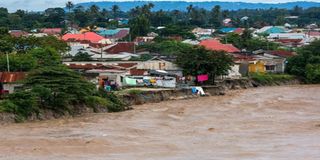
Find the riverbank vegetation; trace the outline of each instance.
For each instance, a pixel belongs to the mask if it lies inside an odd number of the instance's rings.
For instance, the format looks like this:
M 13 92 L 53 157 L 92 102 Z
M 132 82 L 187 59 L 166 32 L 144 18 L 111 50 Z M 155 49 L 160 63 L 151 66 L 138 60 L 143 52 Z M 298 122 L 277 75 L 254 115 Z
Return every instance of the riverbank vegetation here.
M 262 73 L 253 73 L 249 75 L 249 78 L 258 83 L 262 85 L 270 85 L 282 83 L 289 82 L 296 79 L 296 77 L 292 75 L 284 74 L 280 74 Z
M 112 112 L 123 111 L 125 105 L 113 94 L 102 91 L 98 91 L 94 85 L 85 79 L 78 73 L 68 68 L 61 63 L 61 56 L 66 49 L 68 45 L 54 37 L 40 38 L 32 37 L 26 38 L 22 37 L 18 38 L 9 38 L 7 34 L 5 34 L 0 36 L 0 63 L 0 71 L 21 71 L 28 72 L 27 78 L 22 82 L 18 82 L 23 85 L 13 93 L 3 97 L 4 99 L 0 101 L 0 112 L 14 113 L 16 122 L 20 122 L 30 118 L 35 119 L 41 119 L 47 111 L 51 111 L 55 116 L 72 115 L 81 114 L 83 110 L 91 108 L 95 111 L 103 110 Z M 8 61 L 5 54 L 8 54 L 10 66 L 8 69 L 7 66 Z
M 310 45 L 301 48 L 297 50 L 297 55 L 288 59 L 287 70 L 288 73 L 294 75 L 298 76 L 302 78 L 303 78 L 306 83 L 320 83 L 320 40 L 312 42 Z

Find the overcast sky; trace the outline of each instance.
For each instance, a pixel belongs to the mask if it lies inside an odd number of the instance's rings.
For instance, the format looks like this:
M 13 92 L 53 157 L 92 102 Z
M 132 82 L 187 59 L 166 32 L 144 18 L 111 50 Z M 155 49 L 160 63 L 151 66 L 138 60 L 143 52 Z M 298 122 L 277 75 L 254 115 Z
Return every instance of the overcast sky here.
M 54 7 L 63 7 L 68 0 L 0 0 L 0 7 L 4 7 L 9 9 L 10 12 L 20 9 L 32 11 L 41 11 L 47 8 Z M 255 2 L 272 3 L 287 2 L 298 1 L 298 0 L 214 0 L 217 1 L 222 1 L 229 2 L 233 1 L 250 2 Z M 102 1 L 104 0 L 72 0 L 72 2 L 76 3 L 85 2 Z M 208 0 L 185 0 L 188 1 L 210 1 Z M 311 1 L 320 2 L 320 0 L 308 0 L 306 1 Z M 114 1 L 129 1 L 127 0 L 111 0 Z M 304 0 L 300 0 L 299 1 L 303 1 Z

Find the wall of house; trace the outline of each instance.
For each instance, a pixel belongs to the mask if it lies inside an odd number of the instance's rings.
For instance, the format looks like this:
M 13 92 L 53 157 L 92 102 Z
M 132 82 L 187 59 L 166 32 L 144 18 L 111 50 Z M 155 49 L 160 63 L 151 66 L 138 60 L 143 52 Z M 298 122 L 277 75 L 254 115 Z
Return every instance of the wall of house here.
M 8 90 L 10 92 L 8 93 L 13 93 L 16 87 L 23 86 L 20 84 L 3 84 L 3 88 L 4 90 Z
M 178 66 L 171 62 L 158 60 L 151 60 L 153 61 L 148 61 L 138 64 L 137 69 L 156 70 L 179 70 L 180 68 Z
M 234 64 L 228 72 L 228 75 L 225 77 L 230 78 L 240 78 L 241 76 L 240 71 L 239 73 L 240 69 L 240 65 L 236 64 L 235 65 Z
M 250 63 L 249 66 L 249 73 L 265 73 L 266 71 L 264 62 L 260 61 L 259 61 L 255 63 Z

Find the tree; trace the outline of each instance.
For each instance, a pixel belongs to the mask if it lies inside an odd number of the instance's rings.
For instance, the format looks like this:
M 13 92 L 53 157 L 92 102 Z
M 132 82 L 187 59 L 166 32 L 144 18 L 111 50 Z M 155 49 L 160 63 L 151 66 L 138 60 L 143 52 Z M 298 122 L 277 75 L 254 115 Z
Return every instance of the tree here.
M 64 27 L 65 14 L 65 10 L 61 8 L 49 8 L 45 10 L 45 20 L 44 18 L 45 27 Z
M 213 7 L 211 11 L 211 18 L 210 22 L 211 21 L 213 26 L 219 28 L 221 25 L 221 19 L 222 21 L 221 17 L 222 19 L 221 14 L 221 7 L 218 5 L 217 5 Z
M 66 8 L 67 8 L 70 14 L 71 11 L 74 7 L 74 5 L 72 1 L 68 1 L 66 4 Z
M 90 96 L 95 93 L 95 89 L 94 85 L 87 81 L 83 78 L 77 73 L 61 65 L 57 65 L 59 66 L 55 66 L 43 67 L 38 69 L 31 72 L 24 86 L 25 90 L 32 90 L 37 96 L 41 98 L 43 103 L 42 106 L 47 107 L 54 110 L 62 112 L 70 105 L 74 105 L 85 101 L 86 96 Z
M 320 40 L 318 40 L 313 42 L 309 45 L 302 48 L 298 50 L 298 54 L 295 56 L 288 59 L 287 67 L 286 69 L 288 73 L 304 78 L 306 82 L 311 83 L 320 83 L 320 51 Z
M 4 54 L 11 53 L 13 51 L 14 45 L 12 42 L 0 39 L 0 53 Z
M 186 9 L 187 9 L 187 13 L 190 14 L 193 9 L 193 5 L 190 4 Z
M 90 55 L 86 52 L 80 52 L 82 51 L 79 52 L 74 56 L 72 60 L 75 61 L 91 61 L 92 60 Z
M 96 5 L 92 5 L 90 8 L 90 10 L 91 14 L 95 15 L 99 14 L 100 8 Z
M 147 50 L 151 52 L 159 53 L 162 55 L 171 56 L 175 56 L 182 53 L 183 52 L 187 50 L 191 50 L 192 48 L 192 46 L 191 45 L 179 42 L 177 41 L 168 40 L 164 41 L 156 43 L 145 44 L 145 45 L 138 47 L 142 49 L 142 48 Z
M 26 72 L 31 71 L 31 70 L 36 68 L 37 64 L 37 60 L 29 54 L 11 54 L 9 57 L 10 67 L 10 71 L 14 72 L 18 72 L 21 71 Z M 7 70 L 7 59 L 6 55 L 0 55 L 0 72 L 8 71 Z
M 188 75 L 196 76 L 202 74 L 207 74 L 211 77 L 211 81 L 214 85 L 214 80 L 216 76 L 221 75 L 226 75 L 228 71 L 233 63 L 232 57 L 224 52 L 218 51 L 211 51 L 207 50 L 203 47 L 196 46 L 191 49 L 184 50 L 179 54 L 177 56 L 176 62 L 179 66 L 183 68 L 185 74 Z
M 55 49 L 51 48 L 36 48 L 32 50 L 28 53 L 31 54 L 37 61 L 38 67 L 51 66 L 56 66 L 60 64 L 61 62 L 61 57 L 60 55 Z
M 113 18 L 116 18 L 120 8 L 119 7 L 118 5 L 113 5 L 111 8 L 111 10 L 113 14 Z
M 130 33 L 133 39 L 134 38 L 137 36 L 143 36 L 147 35 L 147 34 L 150 30 L 150 23 L 148 19 L 148 18 L 145 17 L 147 16 L 141 15 L 137 17 L 133 19 L 132 18 L 129 22 L 130 28 Z
M 71 11 L 74 7 L 74 5 L 72 1 L 68 1 L 66 4 L 66 8 L 68 9 L 68 19 L 71 23 L 71 27 L 73 23 L 73 14 L 71 14 Z

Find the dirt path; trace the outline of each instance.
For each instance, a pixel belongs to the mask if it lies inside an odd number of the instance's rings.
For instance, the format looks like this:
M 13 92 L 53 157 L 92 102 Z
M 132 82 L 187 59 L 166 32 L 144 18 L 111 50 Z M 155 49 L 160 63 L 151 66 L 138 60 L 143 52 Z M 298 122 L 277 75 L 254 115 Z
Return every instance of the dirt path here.
M 0 159 L 7 160 L 42 160 L 46 159 L 61 160 L 67 159 L 78 160 L 103 160 L 107 159 L 114 160 L 162 160 L 167 159 L 174 160 L 249 159 L 262 160 L 287 159 L 320 160 L 320 86 L 288 86 L 286 87 L 273 87 L 253 89 L 233 92 L 226 96 L 214 97 L 208 97 L 190 100 L 170 101 L 154 104 L 148 104 L 140 106 L 135 106 L 135 110 L 119 113 L 111 113 L 90 115 L 85 117 L 71 119 L 0 126 Z

